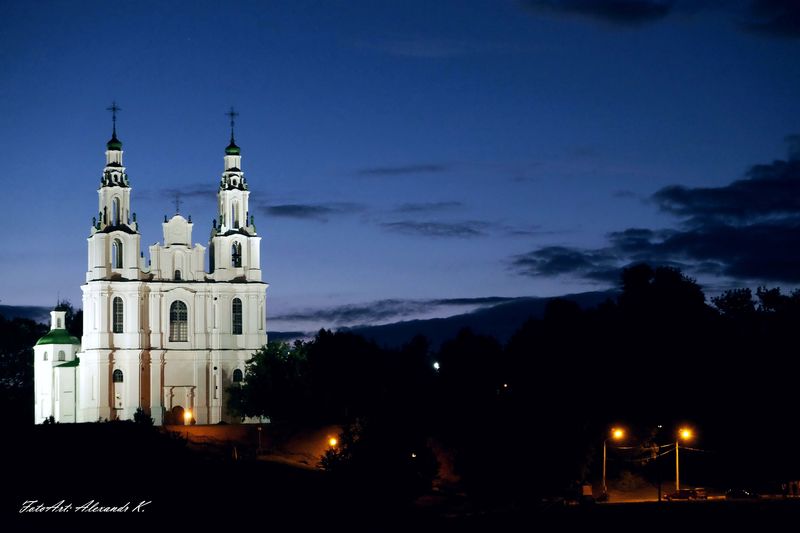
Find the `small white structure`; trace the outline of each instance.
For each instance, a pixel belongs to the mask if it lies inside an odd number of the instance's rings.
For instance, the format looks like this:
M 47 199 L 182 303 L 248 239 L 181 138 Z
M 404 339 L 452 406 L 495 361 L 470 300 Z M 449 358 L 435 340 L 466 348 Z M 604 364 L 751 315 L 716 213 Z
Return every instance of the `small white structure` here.
M 86 283 L 82 286 L 84 319 L 81 343 L 66 333 L 64 311 L 54 310 L 51 331 L 35 346 L 36 423 L 41 423 L 51 415 L 59 422 L 88 422 L 103 419 L 131 419 L 138 407 L 150 414 L 156 424 L 183 423 L 186 410 L 196 423 L 240 422 L 226 408 L 226 389 L 243 379 L 245 361 L 266 342 L 266 284 L 262 280 L 260 261 L 260 240 L 248 208 L 249 190 L 241 168 L 241 155 L 233 137 L 225 151 L 223 172 L 217 195 L 218 219 L 214 219 L 209 244 L 210 255 L 208 272 L 204 269 L 206 247 L 192 243 L 192 220 L 177 214 L 162 224 L 164 243 L 149 246 L 149 265 L 140 251 L 140 236 L 135 214 L 131 209 L 131 188 L 122 160 L 123 150 L 114 128 L 111 140 L 107 143 L 106 162 L 99 190 L 99 211 L 92 223 L 88 244 Z
M 76 337 L 70 335 L 66 330 L 66 310 L 58 307 L 51 313 L 51 327 L 49 332 L 36 343 L 34 350 L 35 410 L 35 422 L 40 424 L 52 416 L 54 420 L 61 422 L 75 422 L 77 418 L 77 372 L 79 361 L 77 354 L 80 343 Z

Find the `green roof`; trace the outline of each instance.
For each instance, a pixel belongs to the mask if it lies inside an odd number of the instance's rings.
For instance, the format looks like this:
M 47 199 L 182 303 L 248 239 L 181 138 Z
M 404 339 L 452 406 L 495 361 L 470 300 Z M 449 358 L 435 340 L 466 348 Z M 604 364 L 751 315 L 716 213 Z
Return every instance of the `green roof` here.
M 68 344 L 80 344 L 80 341 L 76 337 L 72 336 L 64 329 L 52 329 L 44 336 L 37 341 L 36 345 L 59 344 L 65 345 Z
M 107 145 L 107 149 L 110 150 L 121 150 L 122 148 L 122 142 L 118 140 L 115 133 L 111 136 L 113 137 L 108 141 Z
M 57 367 L 75 367 L 79 366 L 79 362 L 80 362 L 78 357 L 74 358 L 76 359 L 63 363 L 64 364 L 54 365 Z
M 233 140 L 231 140 L 231 143 L 226 147 L 225 151 L 226 155 L 240 155 L 240 148 L 235 144 Z

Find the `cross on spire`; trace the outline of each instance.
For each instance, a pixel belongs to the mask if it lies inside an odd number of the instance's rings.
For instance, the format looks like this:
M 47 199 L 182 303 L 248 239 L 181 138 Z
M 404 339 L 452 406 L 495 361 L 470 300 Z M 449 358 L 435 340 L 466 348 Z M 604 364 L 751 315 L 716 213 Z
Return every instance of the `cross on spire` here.
M 229 112 L 225 114 L 230 117 L 231 135 L 231 143 L 234 144 L 234 134 L 235 118 L 239 116 L 239 113 L 235 111 L 235 110 L 232 105 L 229 111 Z
M 111 106 L 107 108 L 106 109 L 112 113 L 112 122 L 113 134 L 114 138 L 116 136 L 116 132 L 115 128 L 116 124 L 116 113 L 122 109 L 117 105 L 115 101 L 113 101 Z
M 175 196 L 175 200 L 174 200 L 176 208 L 176 214 L 180 214 L 179 213 L 180 206 L 182 202 L 180 198 L 180 192 L 176 192 Z

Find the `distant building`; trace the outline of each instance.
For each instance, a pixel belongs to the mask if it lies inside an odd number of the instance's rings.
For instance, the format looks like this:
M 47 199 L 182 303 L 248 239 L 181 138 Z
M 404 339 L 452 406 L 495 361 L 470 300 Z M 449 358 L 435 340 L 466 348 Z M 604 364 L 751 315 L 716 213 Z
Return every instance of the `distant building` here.
M 213 221 L 209 244 L 209 269 L 204 270 L 206 247 L 192 243 L 192 222 L 177 213 L 162 224 L 164 243 L 149 246 L 149 263 L 140 250 L 140 235 L 135 213 L 131 211 L 131 186 L 122 161 L 122 143 L 117 139 L 115 126 L 107 144 L 106 161 L 99 189 L 99 212 L 93 220 L 88 241 L 88 265 L 83 292 L 83 334 L 80 342 L 66 332 L 65 310 L 57 308 L 51 313 L 51 330 L 35 345 L 35 423 L 41 423 L 51 416 L 58 422 L 89 422 L 101 419 L 131 419 L 139 406 L 152 416 L 156 424 L 183 423 L 186 409 L 196 423 L 238 422 L 226 409 L 226 389 L 243 379 L 245 361 L 266 342 L 266 284 L 262 280 L 259 237 L 248 207 L 249 190 L 241 168 L 240 148 L 235 144 L 232 130 L 230 143 L 225 150 L 224 167 L 217 194 L 218 218 Z

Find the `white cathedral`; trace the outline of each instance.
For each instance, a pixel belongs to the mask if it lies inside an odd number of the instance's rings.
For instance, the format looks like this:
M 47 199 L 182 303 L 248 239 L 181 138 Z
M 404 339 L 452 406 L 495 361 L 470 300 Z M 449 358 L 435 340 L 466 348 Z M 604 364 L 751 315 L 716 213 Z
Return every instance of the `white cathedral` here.
M 123 164 L 122 143 L 117 139 L 114 114 L 114 128 L 105 153 L 106 161 L 98 191 L 100 212 L 93 222 L 88 239 L 86 283 L 82 285 L 83 333 L 80 341 L 66 332 L 65 309 L 57 308 L 51 312 L 51 329 L 34 347 L 35 423 L 42 423 L 51 416 L 58 422 L 92 422 L 101 419 L 132 419 L 137 408 L 142 408 L 158 424 L 184 424 L 184 419 L 200 424 L 240 421 L 226 407 L 226 390 L 243 379 L 246 360 L 267 342 L 265 309 L 267 284 L 261 280 L 260 239 L 248 208 L 249 190 L 241 168 L 240 148 L 235 144 L 231 121 L 231 141 L 225 150 L 224 167 L 217 195 L 218 219 L 214 219 L 209 242 L 209 269 L 205 271 L 205 246 L 192 243 L 192 220 L 177 214 L 162 224 L 164 243 L 149 246 L 149 264 L 140 250 L 140 235 L 135 213 L 131 212 L 131 186 Z

